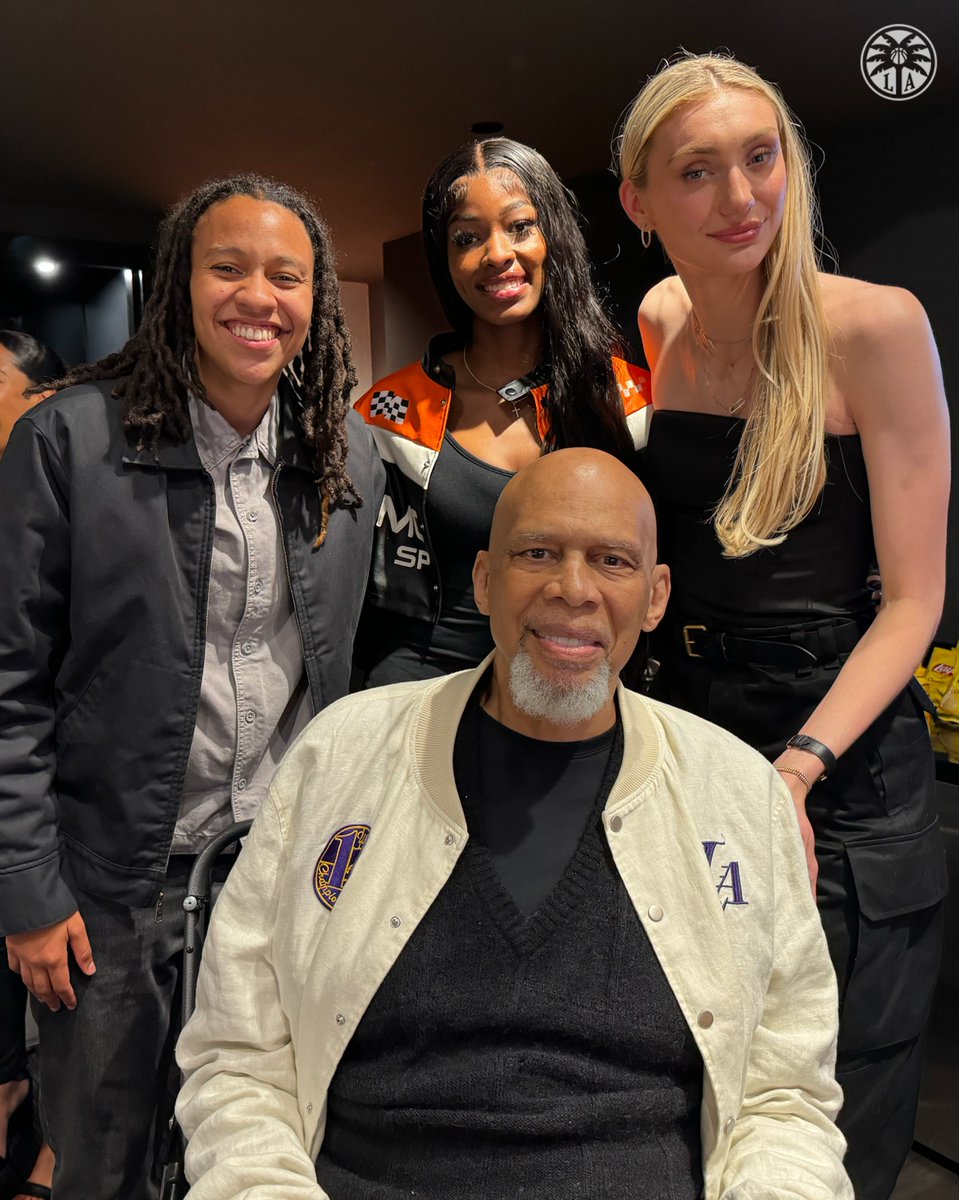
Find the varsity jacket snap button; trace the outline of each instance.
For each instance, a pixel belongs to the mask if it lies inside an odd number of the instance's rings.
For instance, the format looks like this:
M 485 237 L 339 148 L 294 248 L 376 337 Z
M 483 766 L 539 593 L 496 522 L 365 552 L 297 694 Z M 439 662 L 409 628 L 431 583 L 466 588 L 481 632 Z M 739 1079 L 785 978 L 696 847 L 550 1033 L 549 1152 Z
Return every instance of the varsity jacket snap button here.
M 710 1028 L 714 1022 L 714 1016 L 712 1012 L 708 1010 L 704 1010 L 699 1013 L 697 1020 L 698 1025 L 704 1029 Z
M 345 1024 L 346 1017 L 341 1013 L 337 1013 L 335 1019 L 337 1024 L 341 1025 Z
M 609 822 L 609 828 L 612 832 L 617 833 L 621 831 L 623 823 L 622 818 L 617 815 L 612 817 Z
M 444 840 L 447 846 L 453 845 L 455 840 L 451 834 L 447 834 Z
M 313 1110 L 313 1106 L 311 1102 L 306 1105 L 306 1113 L 311 1114 Z
M 401 918 L 395 915 L 390 919 L 390 923 L 393 928 L 398 928 L 402 923 Z
M 649 906 L 648 915 L 651 921 L 658 922 L 662 920 L 664 916 L 664 912 L 661 906 L 657 904 Z
M 735 1126 L 736 1122 L 735 1118 L 730 1117 L 725 1123 L 724 1126 L 724 1133 L 727 1135 L 731 1134 Z

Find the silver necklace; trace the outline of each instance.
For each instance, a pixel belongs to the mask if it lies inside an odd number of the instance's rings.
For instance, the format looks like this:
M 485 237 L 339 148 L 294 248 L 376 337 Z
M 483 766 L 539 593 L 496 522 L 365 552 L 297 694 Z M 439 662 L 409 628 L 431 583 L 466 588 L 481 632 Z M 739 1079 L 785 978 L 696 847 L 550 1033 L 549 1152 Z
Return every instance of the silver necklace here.
M 464 344 L 462 351 L 464 366 L 468 374 L 478 386 L 497 395 L 499 404 L 510 403 L 514 418 L 519 418 L 521 414 L 520 407 L 529 395 L 528 391 L 515 399 L 500 395 L 499 389 L 491 386 L 478 378 L 470 367 L 467 356 L 466 346 Z

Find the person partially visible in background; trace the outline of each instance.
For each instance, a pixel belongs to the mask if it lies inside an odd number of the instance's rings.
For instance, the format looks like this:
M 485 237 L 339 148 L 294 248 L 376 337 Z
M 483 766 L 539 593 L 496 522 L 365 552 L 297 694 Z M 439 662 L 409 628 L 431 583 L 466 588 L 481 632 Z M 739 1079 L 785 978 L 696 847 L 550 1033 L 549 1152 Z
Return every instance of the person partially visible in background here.
M 25 1032 L 25 1012 L 27 992 L 20 977 L 8 967 L 5 944 L 0 941 L 0 1187 L 20 1196 L 47 1196 L 53 1169 L 53 1156 L 49 1146 L 44 1143 L 36 1154 L 32 1130 L 34 1123 L 27 1067 Z M 0 330 L 0 456 L 5 448 L 14 424 L 22 414 L 54 391 L 44 385 L 62 376 L 66 369 L 58 355 L 29 335 L 16 330 Z M 2 520 L 15 519 L 16 513 L 5 512 Z
M 63 376 L 66 368 L 57 354 L 27 334 L 12 330 L 0 330 L 0 456 L 5 450 L 13 425 L 22 414 L 53 391 L 42 386 Z

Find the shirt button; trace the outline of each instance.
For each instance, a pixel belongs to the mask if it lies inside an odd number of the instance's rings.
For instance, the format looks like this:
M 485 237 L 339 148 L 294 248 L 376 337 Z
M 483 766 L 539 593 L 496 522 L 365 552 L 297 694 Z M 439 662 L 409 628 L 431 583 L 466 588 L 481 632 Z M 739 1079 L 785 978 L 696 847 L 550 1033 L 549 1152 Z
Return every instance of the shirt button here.
M 254 583 L 253 588 L 255 594 L 259 594 L 262 590 L 263 586 L 261 579 L 257 579 Z
M 257 522 L 259 515 L 258 510 L 253 509 L 248 512 L 247 517 L 248 521 L 253 522 Z
M 237 782 L 236 786 L 238 791 L 242 791 L 246 789 L 248 781 L 244 778 L 240 778 Z
M 617 815 L 612 817 L 609 822 L 609 828 L 612 832 L 617 833 L 621 831 L 623 823 L 621 817 Z
M 662 920 L 664 916 L 664 912 L 661 906 L 657 904 L 649 906 L 648 915 L 651 921 L 658 922 Z
M 735 1126 L 736 1122 L 735 1118 L 730 1117 L 725 1123 L 723 1127 L 725 1135 L 730 1135 Z
M 390 923 L 393 928 L 398 928 L 403 923 L 400 917 L 395 915 L 390 919 Z
M 335 1019 L 337 1024 L 341 1025 L 345 1024 L 346 1017 L 341 1013 L 337 1013 Z
M 244 642 L 241 648 L 244 655 L 249 655 L 253 653 L 254 647 L 254 643 L 250 641 Z
M 699 1027 L 706 1029 L 710 1028 L 714 1022 L 714 1016 L 712 1012 L 708 1010 L 703 1010 L 698 1014 L 697 1021 Z
M 245 716 L 245 720 L 248 725 L 254 722 L 256 717 L 255 711 L 251 709 L 246 711 Z

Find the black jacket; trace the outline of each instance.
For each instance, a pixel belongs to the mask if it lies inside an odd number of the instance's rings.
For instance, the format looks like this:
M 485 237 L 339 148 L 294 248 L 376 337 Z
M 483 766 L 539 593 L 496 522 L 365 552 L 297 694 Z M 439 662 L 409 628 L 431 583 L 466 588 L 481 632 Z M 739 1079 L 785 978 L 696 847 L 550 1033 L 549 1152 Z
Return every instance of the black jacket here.
M 16 425 L 0 465 L 0 932 L 17 932 L 60 921 L 77 908 L 69 885 L 136 907 L 156 902 L 165 875 L 196 718 L 205 646 L 205 625 L 215 510 L 214 484 L 201 465 L 193 439 L 140 453 L 122 426 L 112 381 L 72 387 L 35 407 Z M 282 392 L 279 451 L 271 487 L 283 534 L 287 572 L 315 712 L 348 691 L 352 644 L 366 583 L 374 524 L 383 494 L 383 470 L 362 420 L 350 412 L 348 473 L 363 499 L 362 508 L 333 510 L 324 546 L 312 548 L 320 523 L 320 499 L 307 450 L 297 432 L 292 394 Z

